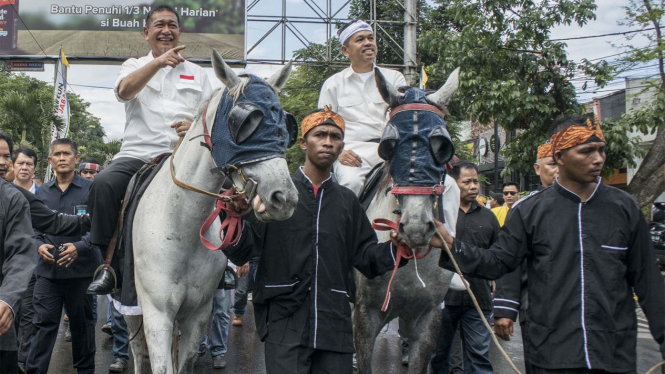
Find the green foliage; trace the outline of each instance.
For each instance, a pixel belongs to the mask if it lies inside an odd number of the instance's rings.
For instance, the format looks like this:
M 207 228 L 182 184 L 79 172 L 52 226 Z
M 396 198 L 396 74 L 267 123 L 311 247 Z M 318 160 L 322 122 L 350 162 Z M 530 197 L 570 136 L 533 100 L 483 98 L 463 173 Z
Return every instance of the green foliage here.
M 38 174 L 43 175 L 47 166 L 46 159 L 49 151 L 51 123 L 55 122 L 58 128 L 62 128 L 62 124 L 53 114 L 53 86 L 23 74 L 0 74 L 0 129 L 7 132 L 16 143 L 33 148 L 38 156 L 38 160 L 36 170 Z M 84 101 L 77 95 L 70 92 L 68 96 L 70 105 L 70 120 L 69 137 L 77 142 L 82 157 L 91 156 L 103 160 L 109 160 L 109 153 L 113 156 L 119 149 L 119 141 L 104 144 L 105 133 L 98 119 L 88 112 L 90 104 Z
M 436 0 L 438 6 L 429 17 L 442 20 L 440 24 L 431 23 L 431 28 L 423 31 L 418 43 L 422 60 L 434 86 L 442 84 L 452 70 L 461 65 L 460 87 L 451 104 L 451 115 L 484 123 L 491 123 L 495 120 L 506 130 L 522 130 L 516 139 L 503 152 L 507 162 L 507 172 L 517 169 L 525 172 L 530 171 L 537 152 L 537 146 L 545 140 L 547 129 L 558 116 L 565 114 L 582 114 L 582 107 L 576 102 L 575 88 L 568 82 L 579 69 L 595 75 L 597 84 L 603 85 L 612 76 L 612 68 L 604 61 L 593 64 L 587 60 L 579 64 L 568 60 L 565 43 L 550 41 L 552 27 L 575 24 L 582 26 L 594 18 L 595 5 L 593 0 L 564 1 L 558 2 L 536 1 L 496 0 L 478 2 L 470 0 Z

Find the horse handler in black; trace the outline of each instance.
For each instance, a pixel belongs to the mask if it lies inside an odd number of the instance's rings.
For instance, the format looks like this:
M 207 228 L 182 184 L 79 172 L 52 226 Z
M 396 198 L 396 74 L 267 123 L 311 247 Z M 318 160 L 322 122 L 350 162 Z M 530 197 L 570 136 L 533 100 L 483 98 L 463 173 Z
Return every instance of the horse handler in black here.
M 558 165 L 558 177 L 553 185 L 514 204 L 496 242 L 487 251 L 451 237 L 442 224 L 437 227 L 464 273 L 489 279 L 497 279 L 520 266 L 523 259 L 527 260 L 528 304 L 526 320 L 522 327 L 527 330 L 525 345 L 527 374 L 571 374 L 636 373 L 636 350 L 637 328 L 635 294 L 648 320 L 651 332 L 665 358 L 665 286 L 657 265 L 647 223 L 635 200 L 625 192 L 603 184 L 600 176 L 605 160 L 605 139 L 599 125 L 583 117 L 564 117 L 555 122 L 550 132 L 551 154 Z M 454 269 L 447 254 L 442 254 L 440 265 L 448 269 Z M 431 244 L 438 247 L 443 245 L 436 236 Z
M 285 221 L 266 224 L 245 220 L 241 240 L 224 251 L 233 263 L 245 263 L 255 257 L 260 257 L 253 299 L 257 327 L 261 340 L 265 342 L 265 354 L 267 374 L 294 374 L 323 373 L 352 374 L 352 355 L 354 351 L 349 296 L 349 276 L 353 266 L 370 279 L 394 269 L 397 244 L 400 240 L 395 232 L 391 234 L 392 242 L 379 243 L 367 217 L 354 193 L 332 180 L 331 168 L 344 147 L 344 121 L 340 116 L 326 108 L 312 113 L 303 120 L 300 145 L 306 154 L 305 165 L 291 175 L 299 194 L 298 205 L 292 217 Z M 263 208 L 258 197 L 254 202 L 254 209 L 260 212 Z

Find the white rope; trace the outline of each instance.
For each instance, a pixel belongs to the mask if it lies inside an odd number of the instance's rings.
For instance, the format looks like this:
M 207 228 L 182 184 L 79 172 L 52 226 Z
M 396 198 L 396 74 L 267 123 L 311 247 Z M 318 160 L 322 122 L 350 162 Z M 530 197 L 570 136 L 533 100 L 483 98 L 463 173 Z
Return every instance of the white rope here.
M 418 271 L 417 258 L 416 254 L 414 253 L 413 259 L 414 259 L 415 266 L 415 270 L 417 277 L 421 283 L 424 289 L 425 287 L 426 289 L 426 285 L 425 283 L 420 276 Z

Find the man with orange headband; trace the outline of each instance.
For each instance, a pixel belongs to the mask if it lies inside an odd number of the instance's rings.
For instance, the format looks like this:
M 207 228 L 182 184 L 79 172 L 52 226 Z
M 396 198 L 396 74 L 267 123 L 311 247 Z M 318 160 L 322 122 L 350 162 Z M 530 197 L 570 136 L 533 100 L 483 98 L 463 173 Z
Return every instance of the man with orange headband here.
M 528 303 L 527 298 L 527 276 L 526 261 L 523 260 L 519 267 L 512 272 L 504 276 L 496 281 L 496 290 L 494 294 L 494 327 L 496 335 L 502 339 L 508 341 L 513 334 L 513 325 L 519 314 L 522 336 L 522 340 L 526 342 L 526 312 Z M 558 172 L 558 166 L 552 155 L 552 144 L 548 141 L 538 147 L 537 158 L 534 167 L 536 174 L 540 177 L 541 187 L 515 203 L 515 206 L 525 199 L 553 185 Z
M 497 279 L 516 268 L 526 259 L 529 285 L 527 319 L 526 363 L 527 373 L 636 373 L 636 323 L 634 291 L 647 318 L 652 335 L 661 348 L 661 354 L 665 353 L 665 286 L 656 262 L 648 227 L 642 213 L 632 197 L 621 190 L 602 184 L 600 176 L 605 160 L 605 139 L 599 125 L 584 117 L 569 116 L 556 120 L 548 135 L 552 148 L 551 153 L 558 166 L 558 176 L 552 186 L 523 200 L 512 209 L 496 243 L 488 250 L 476 248 L 453 238 L 442 225 L 436 225 L 464 273 L 489 279 Z M 447 255 L 441 255 L 440 265 L 447 269 L 455 268 Z M 436 237 L 432 245 L 444 246 Z
M 244 263 L 258 256 L 259 261 L 253 294 L 254 313 L 260 338 L 265 342 L 266 370 L 268 374 L 298 374 L 321 373 L 352 374 L 353 339 L 348 290 L 351 266 L 370 278 L 394 269 L 396 251 L 399 238 L 392 232 L 392 242 L 377 243 L 377 237 L 355 194 L 332 180 L 331 168 L 343 149 L 345 124 L 341 116 L 326 107 L 310 114 L 302 121 L 300 145 L 306 155 L 305 165 L 291 175 L 299 194 L 298 204 L 292 217 L 284 221 L 265 224 L 248 217 L 244 223 L 241 240 L 224 251 L 233 263 Z M 265 210 L 259 196 L 253 202 L 255 211 Z

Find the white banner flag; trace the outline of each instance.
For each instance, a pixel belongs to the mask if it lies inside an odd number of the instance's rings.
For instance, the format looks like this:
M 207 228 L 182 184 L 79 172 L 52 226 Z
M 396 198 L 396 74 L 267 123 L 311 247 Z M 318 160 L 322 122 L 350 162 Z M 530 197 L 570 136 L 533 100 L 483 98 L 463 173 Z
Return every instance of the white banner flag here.
M 56 66 L 56 74 L 54 84 L 54 96 L 53 113 L 60 119 L 63 124 L 62 128 L 59 132 L 54 122 L 53 125 L 52 123 L 50 140 L 52 141 L 59 138 L 67 137 L 69 129 L 70 115 L 70 111 L 67 94 L 67 83 L 66 81 L 67 69 L 69 65 L 63 50 L 61 48 L 60 57 Z M 53 176 L 52 167 L 49 165 L 45 178 L 45 182 L 51 180 Z

